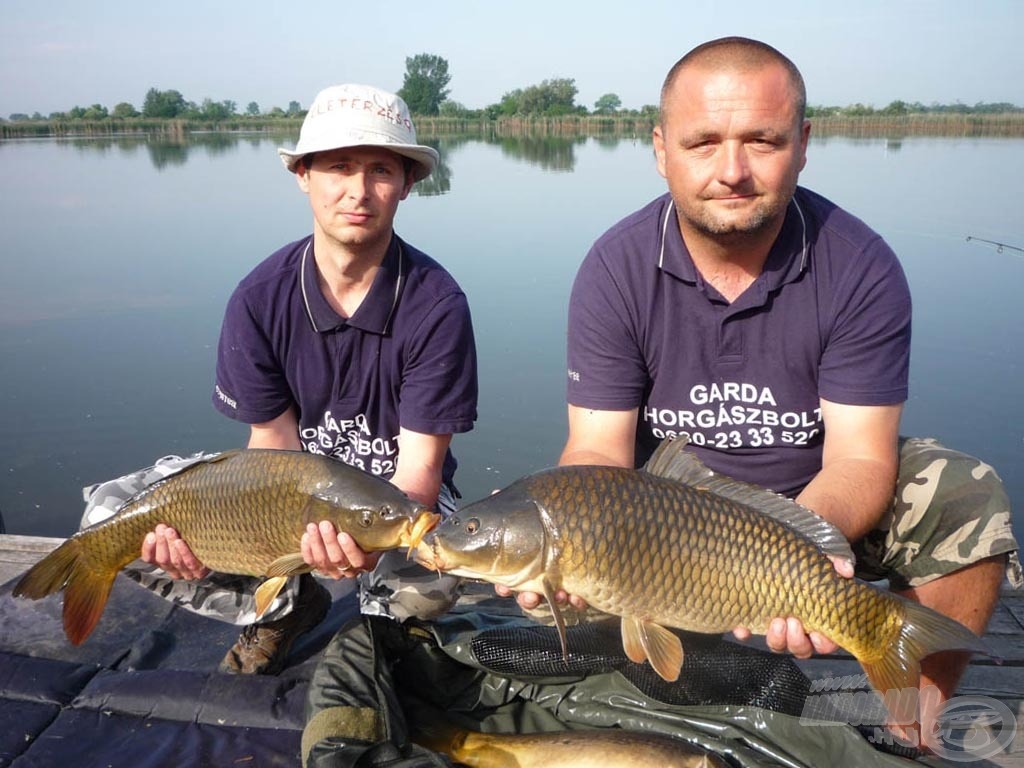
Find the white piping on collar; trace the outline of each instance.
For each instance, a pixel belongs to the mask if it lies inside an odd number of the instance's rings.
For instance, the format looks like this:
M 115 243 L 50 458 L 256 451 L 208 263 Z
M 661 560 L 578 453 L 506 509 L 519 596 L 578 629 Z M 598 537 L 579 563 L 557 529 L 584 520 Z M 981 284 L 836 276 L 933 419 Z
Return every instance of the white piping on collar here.
M 665 248 L 665 243 L 667 228 L 670 217 L 670 215 L 674 209 L 674 203 L 670 197 L 666 206 L 666 210 L 661 230 L 661 239 L 659 252 L 658 267 L 659 269 L 663 269 L 663 264 Z
M 802 227 L 802 235 L 801 233 L 802 247 L 800 269 L 801 273 L 806 267 L 808 256 L 808 248 L 805 217 L 795 196 L 790 200 L 795 207 L 800 219 Z M 670 215 L 674 209 L 674 204 L 671 198 L 668 202 L 661 229 L 661 233 L 658 264 L 658 269 L 663 269 L 666 235 Z
M 315 320 L 310 305 L 306 289 L 306 281 L 305 276 L 307 259 L 312 239 L 306 245 L 301 258 L 300 269 L 300 284 L 305 308 L 314 331 L 319 334 L 320 330 Z
M 403 282 L 405 266 L 405 256 L 401 241 L 398 241 L 398 274 L 391 308 L 383 328 L 383 333 L 388 333 L 391 321 L 396 310 Z M 301 258 L 300 269 L 300 284 L 305 308 L 314 331 L 318 333 L 322 330 L 317 325 L 312 312 L 307 294 L 305 274 L 309 250 L 312 240 L 305 247 Z
M 398 251 L 398 272 L 392 306 L 387 318 L 383 329 L 383 333 L 388 333 L 391 321 L 396 309 L 401 290 L 404 274 L 404 264 L 405 256 L 401 241 L 397 241 Z
M 795 207 L 800 218 L 802 226 L 802 250 L 800 266 L 800 272 L 802 273 L 806 267 L 808 255 L 808 248 L 806 228 L 806 221 L 804 215 L 800 206 L 795 196 L 791 200 Z

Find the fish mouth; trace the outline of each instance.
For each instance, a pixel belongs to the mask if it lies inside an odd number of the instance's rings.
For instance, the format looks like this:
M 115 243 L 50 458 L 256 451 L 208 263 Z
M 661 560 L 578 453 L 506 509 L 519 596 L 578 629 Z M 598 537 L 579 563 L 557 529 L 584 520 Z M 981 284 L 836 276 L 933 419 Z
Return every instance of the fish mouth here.
M 411 556 L 413 551 L 417 549 L 427 533 L 434 529 L 441 520 L 441 515 L 424 509 L 413 521 L 412 524 L 408 526 L 401 532 L 400 537 L 401 546 L 408 547 L 409 551 L 407 557 Z
M 438 550 L 436 537 L 432 537 L 429 541 L 423 541 L 418 543 L 416 547 L 409 550 L 409 556 L 415 560 L 418 564 L 436 572 L 440 572 L 444 570 L 444 560 Z

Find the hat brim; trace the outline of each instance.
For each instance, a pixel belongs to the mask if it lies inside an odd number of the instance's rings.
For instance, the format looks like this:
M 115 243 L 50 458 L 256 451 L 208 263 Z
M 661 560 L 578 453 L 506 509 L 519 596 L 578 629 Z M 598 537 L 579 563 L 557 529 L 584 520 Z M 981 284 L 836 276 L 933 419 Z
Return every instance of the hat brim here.
M 431 147 L 423 145 L 388 144 L 361 144 L 326 147 L 298 152 L 279 147 L 277 152 L 288 171 L 295 173 L 299 162 L 306 155 L 354 146 L 368 146 L 388 150 L 413 160 L 415 164 L 413 171 L 414 182 L 425 179 L 431 174 L 439 160 L 439 153 Z

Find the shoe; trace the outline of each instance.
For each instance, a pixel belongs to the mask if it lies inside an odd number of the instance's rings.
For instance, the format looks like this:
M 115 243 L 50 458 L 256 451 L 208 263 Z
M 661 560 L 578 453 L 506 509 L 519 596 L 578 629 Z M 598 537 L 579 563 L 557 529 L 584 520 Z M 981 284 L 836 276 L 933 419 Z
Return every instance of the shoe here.
M 235 644 L 229 650 L 219 666 L 219 671 L 231 674 L 252 674 L 275 675 L 283 670 L 291 646 L 298 637 L 319 625 L 329 610 L 332 600 L 330 593 L 309 574 L 303 574 L 300 578 L 298 597 L 294 609 L 279 620 L 249 625 L 243 630 Z

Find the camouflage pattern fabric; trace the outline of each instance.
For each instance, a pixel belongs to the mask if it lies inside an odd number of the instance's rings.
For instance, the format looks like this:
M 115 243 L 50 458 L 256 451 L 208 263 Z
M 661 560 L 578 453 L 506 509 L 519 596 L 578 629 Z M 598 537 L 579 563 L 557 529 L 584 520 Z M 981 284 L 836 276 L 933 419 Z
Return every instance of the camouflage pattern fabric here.
M 265 613 L 257 618 L 254 595 L 262 578 L 214 572 L 199 580 L 171 579 L 159 568 L 137 559 L 123 571 L 127 576 L 151 591 L 195 613 L 240 626 L 280 619 L 293 609 L 298 595 L 299 576 L 292 577 Z M 457 598 L 461 580 L 450 575 L 443 578 L 406 559 L 404 552 L 389 552 L 384 554 L 374 571 L 360 576 L 360 602 L 363 613 L 403 620 L 411 616 L 430 618 L 445 612 Z M 86 487 L 83 491 L 86 507 L 81 523 L 82 528 L 95 524 L 113 515 L 130 498 L 151 484 L 215 454 L 198 453 L 188 457 L 167 456 L 157 460 L 154 465 L 106 482 Z M 446 516 L 455 510 L 454 491 L 442 485 L 437 510 Z
M 922 585 L 981 560 L 998 555 L 1007 556 L 1007 577 L 1012 586 L 1019 588 L 1024 585 L 1016 540 L 1012 531 L 1009 499 L 1002 482 L 993 468 L 976 458 L 947 448 L 931 438 L 901 438 L 899 474 L 893 504 L 876 528 L 853 546 L 857 559 L 857 576 L 870 580 L 888 579 L 893 590 L 901 590 Z

